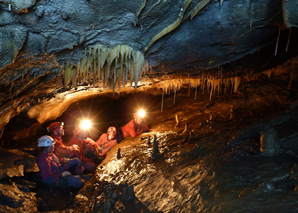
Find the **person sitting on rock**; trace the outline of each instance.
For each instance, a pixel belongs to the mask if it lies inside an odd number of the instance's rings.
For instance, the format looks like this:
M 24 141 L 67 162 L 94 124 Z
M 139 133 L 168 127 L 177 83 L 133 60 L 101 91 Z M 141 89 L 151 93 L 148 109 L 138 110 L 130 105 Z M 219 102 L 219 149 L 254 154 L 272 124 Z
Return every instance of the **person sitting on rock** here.
M 62 138 L 63 135 L 64 137 L 64 128 L 63 130 L 64 123 L 56 122 L 52 123 L 51 123 L 47 129 L 50 134 L 50 136 L 54 138 L 56 142 L 54 152 L 57 157 L 60 158 L 66 157 L 67 158 L 77 158 L 81 159 L 81 154 L 80 149 L 78 145 L 66 146 L 64 144 Z
M 133 119 L 125 125 L 122 127 L 117 129 L 117 140 L 119 144 L 124 138 L 125 138 L 129 136 L 134 137 L 138 136 L 139 135 L 143 132 L 145 132 L 149 130 L 148 126 L 146 125 L 142 116 L 141 116 L 137 113 L 135 113 Z
M 38 139 L 38 146 L 40 149 L 40 153 L 38 157 L 37 163 L 40 170 L 40 175 L 42 178 L 43 183 L 47 184 L 47 185 L 56 187 L 61 188 L 71 187 L 76 188 L 81 188 L 85 183 L 83 179 L 81 179 L 79 175 L 82 175 L 84 169 L 81 162 L 78 158 L 66 159 L 68 158 L 58 158 L 53 151 L 54 151 L 55 147 L 55 140 L 51 136 L 45 135 Z
M 97 144 L 93 140 L 89 138 L 85 138 L 85 130 L 81 129 L 80 127 L 76 127 L 74 131 L 73 132 L 74 134 L 72 138 L 68 143 L 68 146 L 78 145 L 81 151 L 81 153 L 80 151 L 82 161 L 85 168 L 85 171 L 90 172 L 94 171 L 96 167 L 96 163 L 98 163 L 103 159 L 98 155 L 97 150 Z
M 100 156 L 104 156 L 112 147 L 118 144 L 116 136 L 117 132 L 115 127 L 113 126 L 112 126 L 108 128 L 107 133 L 103 133 L 97 141 L 96 141 L 98 153 Z

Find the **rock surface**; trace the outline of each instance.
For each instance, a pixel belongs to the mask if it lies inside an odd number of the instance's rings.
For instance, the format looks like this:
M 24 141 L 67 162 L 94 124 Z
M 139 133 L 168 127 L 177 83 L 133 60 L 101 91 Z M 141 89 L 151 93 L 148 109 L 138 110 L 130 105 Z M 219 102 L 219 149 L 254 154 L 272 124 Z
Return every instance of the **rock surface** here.
M 39 170 L 38 166 L 36 162 L 36 157 L 19 150 L 15 149 L 11 150 L 0 148 L 1 161 L 0 166 L 0 180 L 7 178 L 18 177 L 22 177 L 26 173 L 39 172 Z

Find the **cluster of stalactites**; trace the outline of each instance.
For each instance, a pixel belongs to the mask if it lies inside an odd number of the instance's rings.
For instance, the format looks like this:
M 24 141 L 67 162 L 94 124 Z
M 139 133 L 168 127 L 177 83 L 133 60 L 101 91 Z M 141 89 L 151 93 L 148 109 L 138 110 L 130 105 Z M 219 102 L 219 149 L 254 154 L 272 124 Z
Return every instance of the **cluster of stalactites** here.
M 149 68 L 148 62 L 146 61 L 142 52 L 135 50 L 131 47 L 126 45 L 118 45 L 111 48 L 101 45 L 97 45 L 90 47 L 86 48 L 84 53 L 80 60 L 77 64 L 70 63 L 66 63 L 63 65 L 64 75 L 64 85 L 66 89 L 70 83 L 73 88 L 79 83 L 87 82 L 95 85 L 97 82 L 102 83 L 103 88 L 110 86 L 111 89 L 115 90 L 115 86 L 118 85 L 120 91 L 121 83 L 124 87 L 129 80 L 132 86 L 133 81 L 136 89 L 141 74 L 146 72 Z
M 220 94 L 221 92 L 226 93 L 228 89 L 233 93 L 237 92 L 241 83 L 241 82 L 258 80 L 262 73 L 263 74 L 270 78 L 272 71 L 265 71 L 260 73 L 241 76 L 237 76 L 225 78 L 224 79 L 222 75 L 218 77 L 208 75 L 204 75 L 204 74 L 199 77 L 195 78 L 180 78 L 165 80 L 161 82 L 160 87 L 163 91 L 164 94 L 170 94 L 171 90 L 175 93 L 180 90 L 183 85 L 189 85 L 189 88 L 195 89 L 195 92 L 199 88 L 201 89 L 203 94 L 206 90 L 210 95 L 210 101 L 212 97 L 215 93 Z M 196 92 L 194 96 L 196 97 Z

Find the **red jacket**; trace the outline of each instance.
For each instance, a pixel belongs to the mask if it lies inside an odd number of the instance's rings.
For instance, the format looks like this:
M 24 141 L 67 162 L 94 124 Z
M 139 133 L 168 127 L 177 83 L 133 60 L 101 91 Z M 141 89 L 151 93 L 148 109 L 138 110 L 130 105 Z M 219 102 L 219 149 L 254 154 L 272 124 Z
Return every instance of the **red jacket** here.
M 66 157 L 67 158 L 71 158 L 76 157 L 80 159 L 81 154 L 80 153 L 77 149 L 76 151 L 73 146 L 65 146 L 62 141 L 62 138 L 60 137 L 54 136 L 56 135 L 51 135 L 55 140 L 56 141 L 55 146 L 54 152 L 57 157 L 60 158 Z
M 61 171 L 61 165 L 57 156 L 53 153 L 41 153 L 38 157 L 38 163 L 37 161 L 40 170 L 40 174 L 44 180 L 50 177 L 52 177 L 55 183 L 56 182 L 57 182 L 61 176 L 63 171 L 67 170 L 68 168 L 67 164 Z
M 121 127 L 121 129 L 123 133 L 123 137 L 125 138 L 129 136 L 134 137 L 135 137 L 140 134 L 145 130 L 149 130 L 150 129 L 146 126 L 148 125 L 143 124 L 139 125 L 136 123 L 134 119 L 132 119 L 132 120 L 125 125 L 126 126 Z
M 102 148 L 102 152 L 98 154 L 101 156 L 105 155 L 112 147 L 118 144 L 117 141 L 117 139 L 109 140 L 108 141 L 108 137 L 107 133 L 103 133 L 100 137 L 96 143 L 97 143 L 97 146 L 100 146 Z
M 80 147 L 80 152 L 81 158 L 79 159 L 82 159 L 82 162 L 90 162 L 88 161 L 92 162 L 93 161 L 85 156 L 84 155 L 84 151 L 85 145 L 89 145 L 93 146 L 92 145 L 96 146 L 96 143 L 94 142 L 89 141 L 85 140 L 81 141 L 75 136 L 73 136 L 71 140 L 68 142 L 68 146 L 77 145 Z

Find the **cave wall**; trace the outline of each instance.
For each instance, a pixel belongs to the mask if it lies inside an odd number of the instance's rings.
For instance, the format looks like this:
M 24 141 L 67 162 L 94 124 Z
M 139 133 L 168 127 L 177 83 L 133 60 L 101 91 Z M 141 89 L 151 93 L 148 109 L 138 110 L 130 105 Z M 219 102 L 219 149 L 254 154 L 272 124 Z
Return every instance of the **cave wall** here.
M 65 82 L 66 74 L 65 64 L 71 65 L 73 69 L 78 70 L 77 63 L 87 55 L 94 45 L 101 45 L 110 52 L 110 57 L 105 59 L 106 70 L 110 70 L 110 64 L 116 71 L 118 69 L 116 60 L 119 50 L 115 51 L 114 47 L 125 45 L 138 55 L 131 64 L 136 64 L 140 55 L 148 64 L 149 68 L 161 76 L 165 71 L 179 72 L 184 69 L 203 70 L 213 68 L 239 59 L 275 42 L 284 23 L 286 27 L 297 27 L 296 1 L 264 0 L 260 1 L 252 0 L 232 0 L 228 1 L 206 0 L 193 0 L 157 1 L 152 0 L 124 1 L 115 0 L 111 1 L 97 1 L 73 0 L 65 2 L 56 0 L 46 1 L 32 1 L 2 0 L 0 4 L 0 104 L 0 137 L 5 126 L 11 118 L 22 112 L 33 112 L 38 115 L 37 110 L 30 110 L 34 105 L 42 111 L 44 107 L 37 107 L 41 102 L 45 103 L 58 101 L 64 110 L 69 101 L 66 95 L 75 96 L 75 91 L 65 93 L 78 78 L 71 74 L 73 80 Z M 56 114 L 49 111 L 49 117 L 41 119 L 37 116 L 28 116 L 40 122 L 55 118 Z M 137 68 L 134 79 L 138 80 L 141 70 L 141 63 Z M 81 81 L 79 85 L 92 87 L 88 81 Z M 106 88 L 102 88 L 90 93 L 100 93 Z M 94 68 L 90 66 L 84 69 L 88 71 Z M 107 76 L 109 81 L 117 78 Z M 124 53 L 129 59 L 131 55 Z

